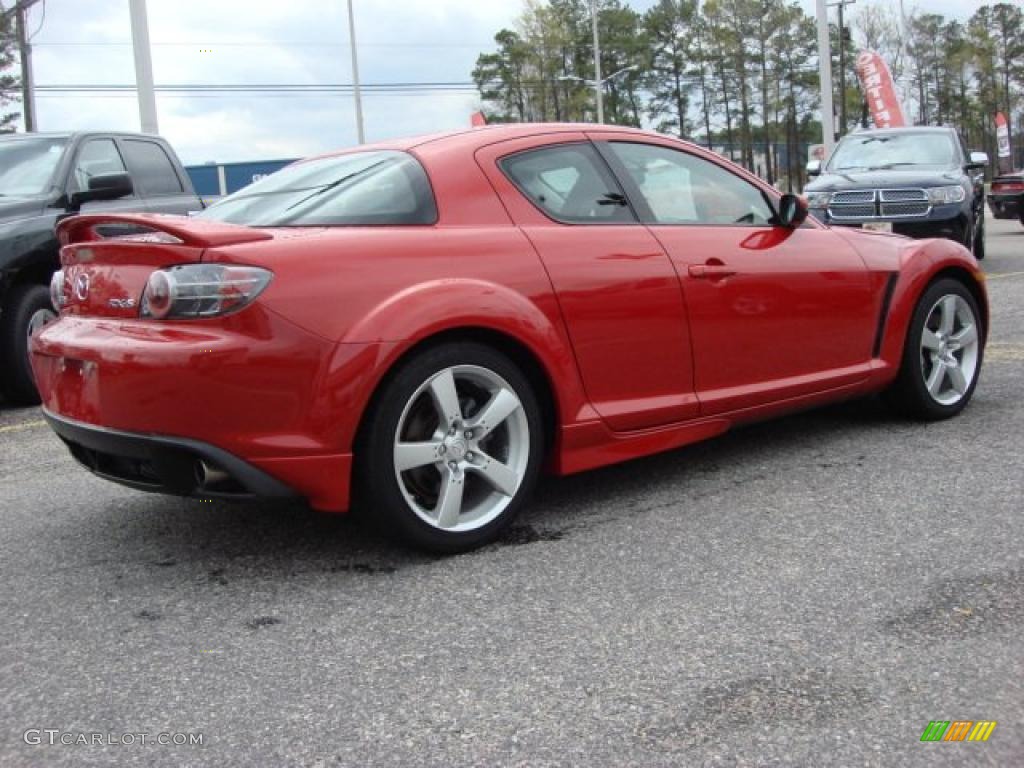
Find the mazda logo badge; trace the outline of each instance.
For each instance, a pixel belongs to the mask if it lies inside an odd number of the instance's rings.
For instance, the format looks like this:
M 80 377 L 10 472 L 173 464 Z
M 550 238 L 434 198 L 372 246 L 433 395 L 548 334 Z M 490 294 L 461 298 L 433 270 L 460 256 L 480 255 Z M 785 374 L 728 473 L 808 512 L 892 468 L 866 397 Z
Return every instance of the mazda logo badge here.
M 84 301 L 87 299 L 89 293 L 90 283 L 88 274 L 79 274 L 75 281 L 75 294 L 79 301 Z

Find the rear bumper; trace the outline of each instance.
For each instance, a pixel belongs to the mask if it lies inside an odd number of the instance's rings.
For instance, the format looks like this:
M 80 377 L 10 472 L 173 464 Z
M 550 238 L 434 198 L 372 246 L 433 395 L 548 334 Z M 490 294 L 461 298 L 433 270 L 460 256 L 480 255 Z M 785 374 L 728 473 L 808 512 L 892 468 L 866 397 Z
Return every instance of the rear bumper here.
M 52 429 L 65 443 L 76 460 L 98 476 L 140 490 L 199 497 L 244 498 L 258 497 L 293 498 L 299 495 L 285 484 L 245 461 L 219 448 L 199 441 L 180 438 L 132 433 L 86 424 L 58 416 L 44 409 L 42 414 Z
M 63 316 L 32 337 L 33 372 L 48 420 L 78 460 L 99 476 L 144 490 L 207 497 L 299 496 L 323 511 L 344 511 L 349 505 L 352 439 L 362 400 L 345 400 L 345 387 L 324 381 L 328 372 L 351 384 L 373 366 L 363 364 L 366 350 L 350 345 L 335 345 L 255 306 L 246 312 L 219 323 L 158 323 L 139 320 Z M 342 346 L 350 365 L 338 364 L 337 347 Z
M 990 208 L 995 218 L 1004 219 L 1014 219 L 1020 217 L 1024 210 L 1024 195 L 1019 194 L 1013 195 L 990 195 L 988 197 Z

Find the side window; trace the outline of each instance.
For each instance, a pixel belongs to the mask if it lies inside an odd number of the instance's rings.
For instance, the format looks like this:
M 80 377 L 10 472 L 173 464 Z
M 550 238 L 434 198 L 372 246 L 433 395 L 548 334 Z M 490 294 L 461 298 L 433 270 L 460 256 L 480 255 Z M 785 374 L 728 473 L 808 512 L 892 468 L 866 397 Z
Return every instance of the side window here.
M 620 189 L 594 148 L 588 144 L 566 144 L 531 150 L 501 160 L 500 166 L 522 193 L 547 215 L 558 221 L 572 223 L 633 223 L 635 219 Z
M 69 184 L 69 192 L 84 191 L 88 189 L 89 180 L 96 176 L 126 172 L 125 165 L 113 140 L 109 139 L 93 139 L 88 141 L 80 148 Z
M 762 192 L 755 186 L 715 164 L 688 153 L 660 146 L 636 143 L 612 142 L 609 146 L 639 190 L 650 211 L 650 222 L 655 224 L 762 226 L 769 225 L 775 218 L 774 212 Z
M 183 193 L 183 187 L 175 171 L 174 167 L 163 148 L 155 142 L 130 139 L 122 141 L 127 161 L 132 170 L 133 180 L 144 196 L 176 195 Z

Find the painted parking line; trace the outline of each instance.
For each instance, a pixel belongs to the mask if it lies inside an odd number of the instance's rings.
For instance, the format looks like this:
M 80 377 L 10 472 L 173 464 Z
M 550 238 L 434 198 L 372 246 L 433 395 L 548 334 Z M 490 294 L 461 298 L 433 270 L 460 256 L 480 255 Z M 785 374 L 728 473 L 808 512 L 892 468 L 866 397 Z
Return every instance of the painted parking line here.
M 35 420 L 6 426 L 0 426 L 0 434 L 12 432 L 24 431 L 41 427 L 46 426 L 46 422 L 43 420 Z
M 1014 272 L 1004 273 L 990 274 L 986 274 L 985 280 L 988 281 L 1012 277 L 1020 276 L 1024 275 L 1024 271 L 1018 271 Z

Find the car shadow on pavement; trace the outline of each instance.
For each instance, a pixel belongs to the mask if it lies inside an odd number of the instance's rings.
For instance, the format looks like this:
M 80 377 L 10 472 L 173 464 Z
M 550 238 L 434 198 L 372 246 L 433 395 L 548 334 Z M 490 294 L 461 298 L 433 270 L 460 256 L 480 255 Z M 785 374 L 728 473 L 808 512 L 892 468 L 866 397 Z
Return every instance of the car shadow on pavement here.
M 100 513 L 90 508 L 89 527 L 106 529 L 109 535 L 98 537 L 68 531 L 81 542 L 76 554 L 95 565 L 125 563 L 157 569 L 184 567 L 206 574 L 212 585 L 246 574 L 267 578 L 288 578 L 310 572 L 362 578 L 385 577 L 401 569 L 427 565 L 445 559 L 410 551 L 378 534 L 369 521 L 373 509 L 363 509 L 352 515 L 320 514 L 299 503 L 203 501 L 124 492 L 104 504 Z M 661 495 L 683 496 L 680 503 L 763 477 L 763 465 L 783 452 L 826 469 L 837 462 L 864 460 L 864 455 L 852 455 L 845 447 L 835 455 L 829 437 L 844 429 L 868 431 L 896 422 L 877 400 L 860 400 L 738 429 L 714 440 L 622 464 L 564 478 L 543 477 L 533 502 L 496 543 L 463 557 L 488 557 L 505 548 L 563 540 L 590 528 L 635 514 L 643 499 Z

